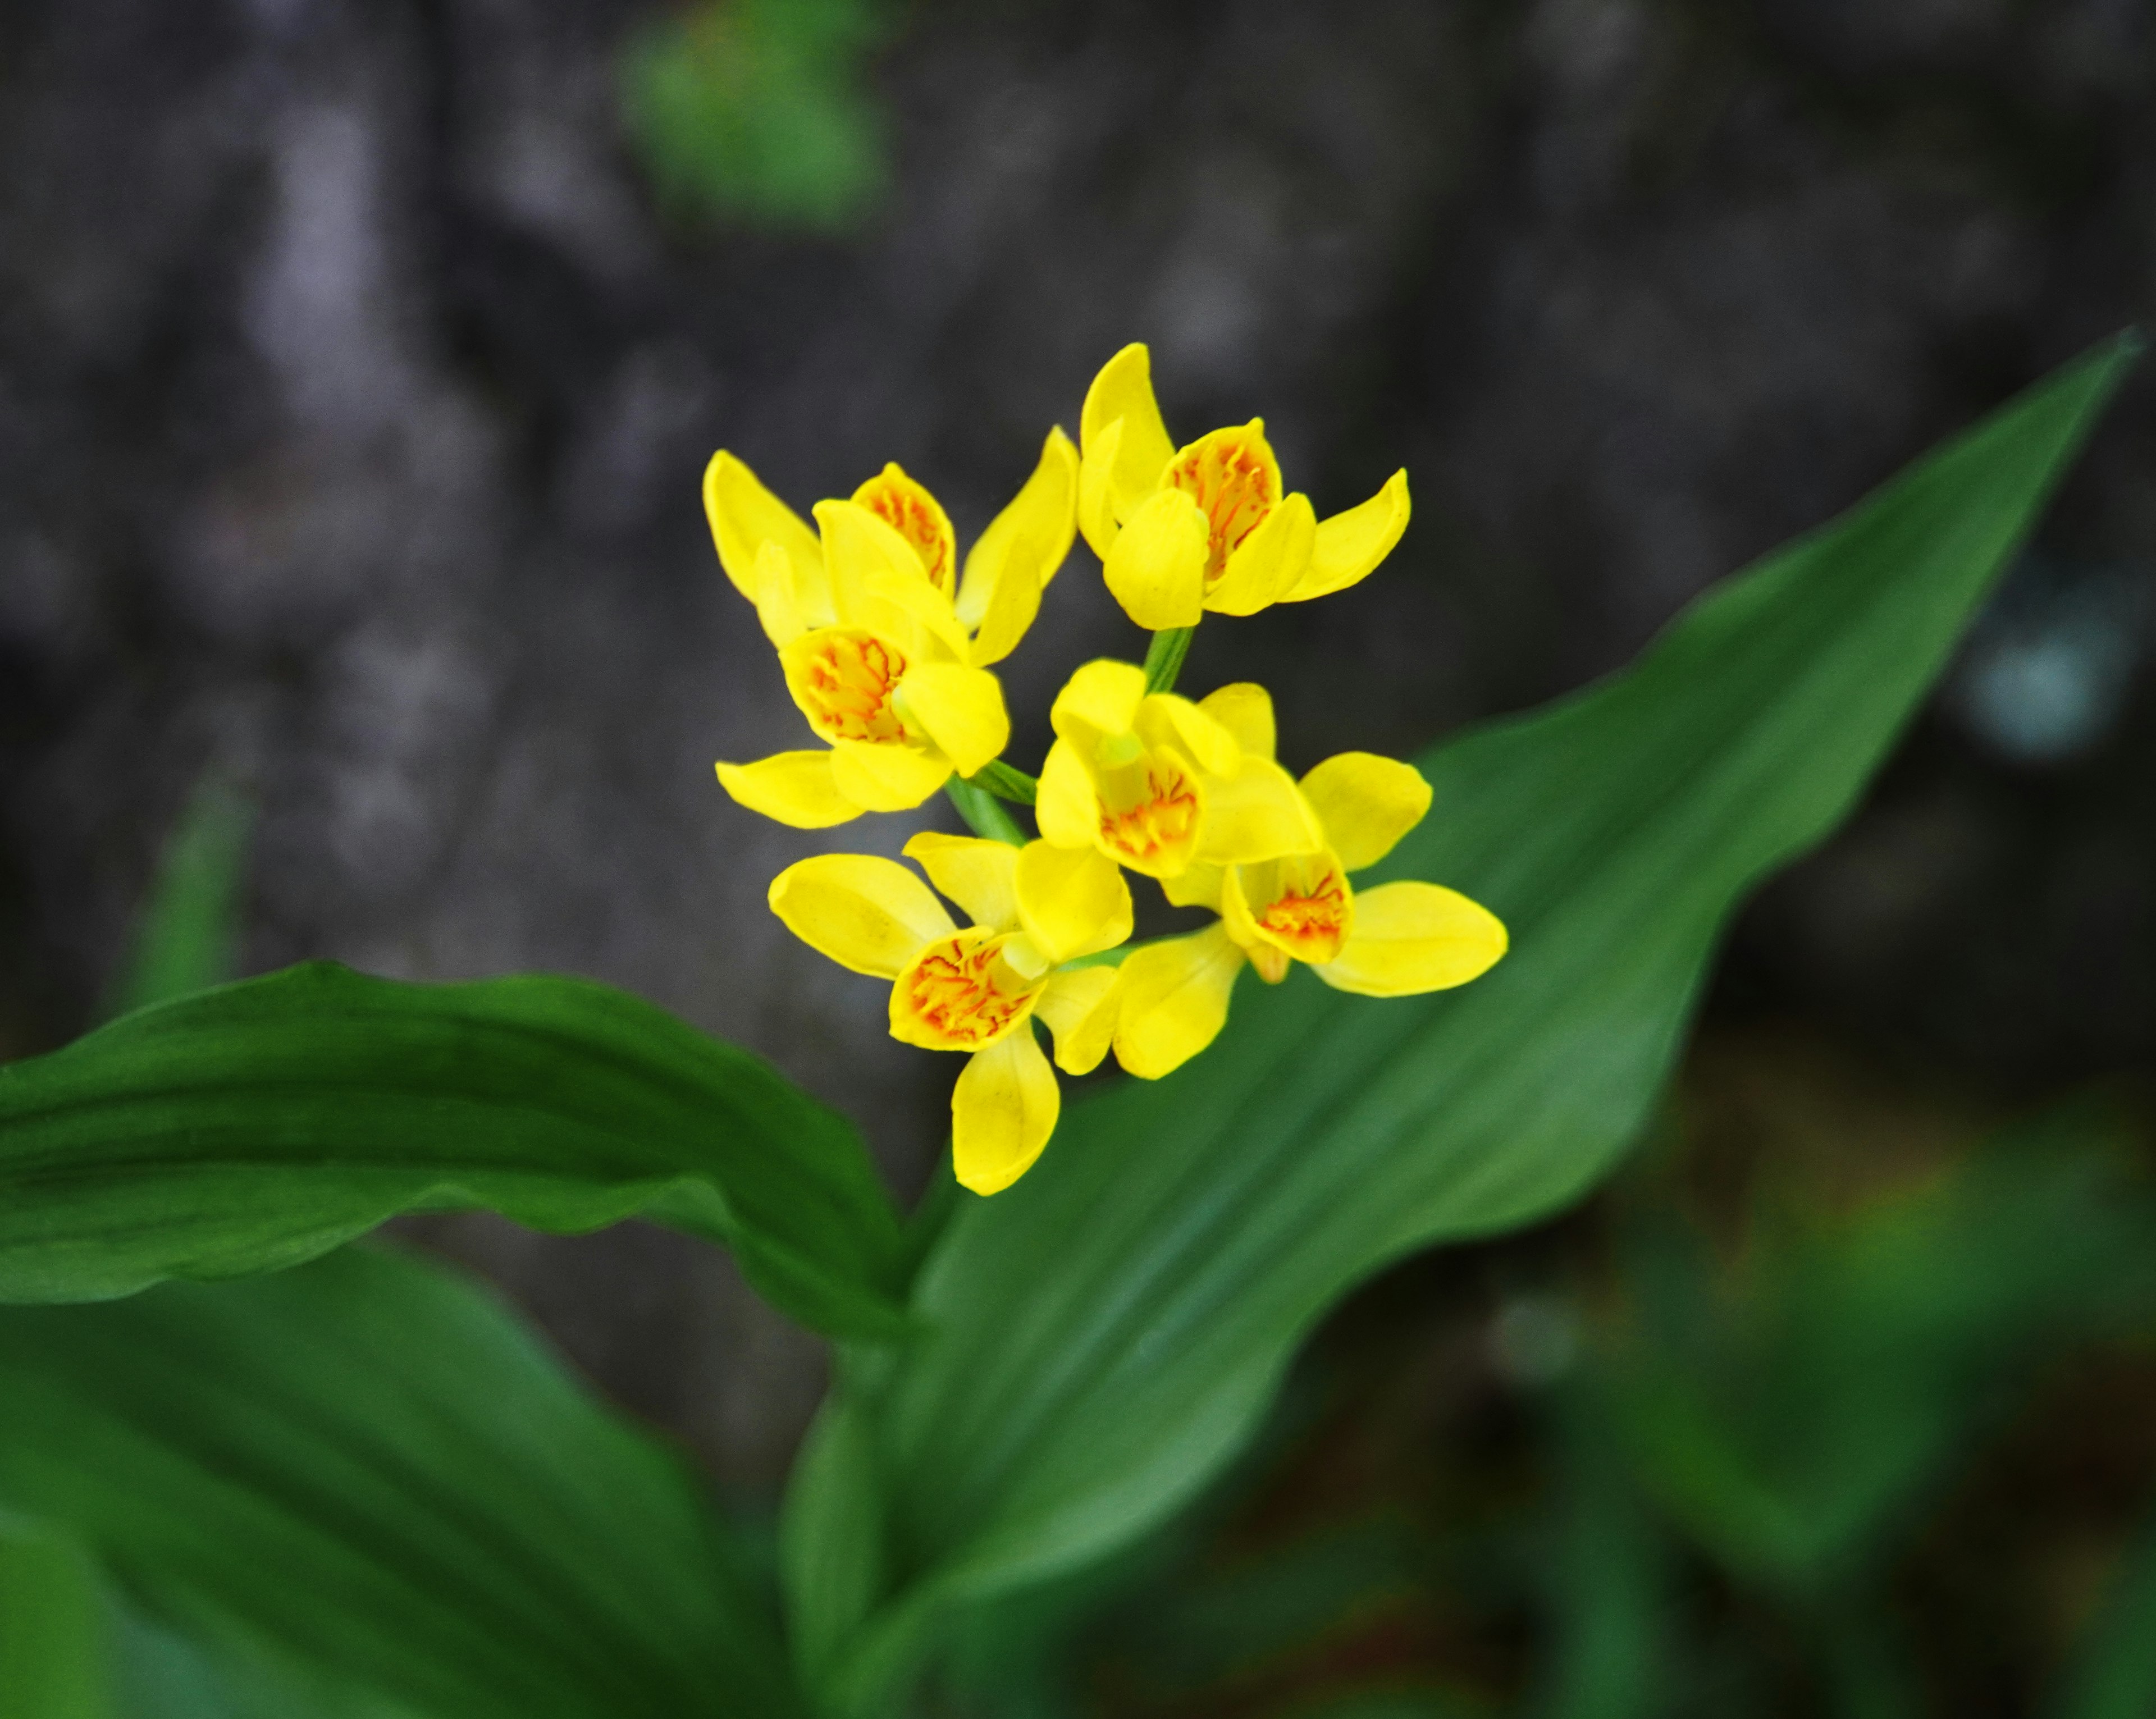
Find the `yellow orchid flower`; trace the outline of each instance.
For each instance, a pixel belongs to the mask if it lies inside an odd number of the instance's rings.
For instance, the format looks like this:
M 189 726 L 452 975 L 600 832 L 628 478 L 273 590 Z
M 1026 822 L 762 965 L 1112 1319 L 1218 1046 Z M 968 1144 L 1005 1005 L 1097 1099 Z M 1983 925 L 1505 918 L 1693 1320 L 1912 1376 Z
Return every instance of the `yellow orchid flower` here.
M 998 680 L 987 669 L 1014 649 L 1037 613 L 1042 593 L 1065 558 L 1074 536 L 1077 454 L 1060 430 L 1051 432 L 1034 475 L 976 541 L 960 572 L 951 523 L 934 497 L 894 463 L 846 500 L 818 503 L 813 530 L 761 484 L 746 464 L 721 449 L 705 473 L 705 503 L 722 568 L 752 603 L 779 655 L 789 692 L 828 749 L 784 752 L 750 765 L 718 764 L 718 779 L 737 802 L 794 827 L 825 828 L 870 811 L 901 811 L 921 804 L 955 772 L 968 777 L 998 757 L 1009 739 L 1009 721 Z
M 1254 861 L 1322 849 L 1324 837 L 1293 780 L 1270 757 L 1245 747 L 1214 710 L 1172 694 L 1147 693 L 1145 671 L 1132 665 L 1102 659 L 1079 668 L 1055 700 L 1050 721 L 1058 736 L 1042 770 L 1034 810 L 1042 837 L 1059 847 L 1094 849 L 1123 867 L 1161 879 L 1176 877 L 1196 865 Z
M 1036 1016 L 1050 1028 L 1057 1065 L 1072 1075 L 1091 1071 L 1106 1054 L 1114 1027 L 1118 971 L 1109 966 L 1067 967 L 1065 962 L 1118 946 L 1131 935 L 1132 903 L 1120 870 L 1100 855 L 1035 841 L 1021 849 L 1000 842 L 926 833 L 914 836 L 903 849 L 973 922 L 962 929 L 914 872 L 886 858 L 829 854 L 797 862 L 773 881 L 771 908 L 802 941 L 849 969 L 892 981 L 889 1024 L 892 1037 L 924 1048 L 971 1053 L 952 1095 L 953 1154 L 957 1180 L 980 1194 L 995 1193 L 1024 1175 L 1046 1145 L 1060 1111 L 1058 1081 L 1033 1032 Z
M 1133 343 L 1116 354 L 1095 377 L 1082 407 L 1078 519 L 1086 537 L 1102 562 L 1109 589 L 1136 624 L 1157 632 L 1195 626 L 1204 611 L 1246 616 L 1277 602 L 1302 602 L 1353 586 L 1372 572 L 1397 543 L 1410 517 L 1406 473 L 1400 470 L 1368 502 L 1319 522 L 1306 495 L 1283 493 L 1280 467 L 1263 434 L 1263 420 L 1215 430 L 1178 449 L 1168 438 L 1151 384 L 1147 348 Z
M 1368 753 L 1348 752 L 1322 762 L 1301 778 L 1298 789 L 1324 835 L 1317 850 L 1227 865 L 1195 865 L 1163 885 L 1173 903 L 1214 908 L 1221 918 L 1205 931 L 1137 948 L 1122 962 L 1114 1049 L 1124 1069 L 1147 1079 L 1163 1075 L 1208 1045 L 1225 1022 L 1233 984 L 1246 962 L 1268 983 L 1279 983 L 1294 961 L 1306 963 L 1332 988 L 1380 998 L 1415 994 L 1462 985 L 1486 972 L 1507 951 L 1507 929 L 1488 910 L 1457 892 L 1422 881 L 1399 881 L 1356 892 L 1348 875 L 1379 861 L 1426 813 L 1432 790 L 1413 766 Z M 1235 733 L 1245 753 L 1270 757 L 1274 747 L 1271 702 L 1261 688 L 1247 685 L 1222 688 L 1199 706 Z

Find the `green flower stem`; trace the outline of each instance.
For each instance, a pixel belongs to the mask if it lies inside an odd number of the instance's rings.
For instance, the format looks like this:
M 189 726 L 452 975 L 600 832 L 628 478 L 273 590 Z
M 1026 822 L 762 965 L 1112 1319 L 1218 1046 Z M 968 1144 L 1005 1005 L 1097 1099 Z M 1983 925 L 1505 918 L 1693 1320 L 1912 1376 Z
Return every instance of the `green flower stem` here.
M 995 795 L 954 774 L 946 783 L 947 794 L 968 826 L 979 836 L 1022 848 L 1028 839 Z
M 1148 694 L 1172 692 L 1196 630 L 1194 627 L 1163 630 L 1153 634 L 1144 665 L 1147 679 L 1146 690 Z
M 1031 805 L 1036 803 L 1038 793 L 1037 779 L 997 759 L 965 779 L 971 785 L 999 798 L 1019 804 Z

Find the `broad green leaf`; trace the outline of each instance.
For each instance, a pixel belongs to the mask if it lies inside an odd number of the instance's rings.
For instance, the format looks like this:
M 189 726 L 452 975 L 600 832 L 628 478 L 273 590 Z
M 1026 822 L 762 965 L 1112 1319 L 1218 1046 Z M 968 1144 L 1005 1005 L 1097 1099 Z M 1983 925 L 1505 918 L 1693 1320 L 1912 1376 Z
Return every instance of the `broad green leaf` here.
M 111 1676 L 112 1647 L 105 1597 L 93 1562 L 65 1536 L 30 1523 L 0 1518 L 0 1719 L 117 1719 Z
M 371 1250 L 346 1250 L 293 1271 L 247 1284 L 168 1285 L 102 1306 L 0 1309 L 0 1506 L 67 1527 L 152 1615 L 217 1649 L 265 1642 L 329 1680 L 420 1719 L 695 1719 L 695 1716 L 798 1712 L 775 1626 L 684 1466 L 590 1401 L 491 1300 L 439 1270 Z
M 916 1304 L 934 1334 L 902 1356 L 870 1357 L 851 1369 L 851 1404 L 872 1418 L 892 1576 L 880 1605 L 815 1627 L 850 1645 L 817 1670 L 829 1706 L 866 1712 L 925 1649 L 939 1610 L 1099 1557 L 1176 1508 L 1247 1439 L 1302 1333 L 1347 1289 L 1412 1249 L 1519 1225 L 1573 1198 L 1609 1170 L 1647 1119 L 1677 1049 L 1719 931 L 1753 883 L 1825 835 L 1848 810 L 1928 686 L 2133 353 L 2122 340 L 2066 368 L 1842 516 L 1710 593 L 1677 620 L 1632 670 L 1537 714 L 1466 735 L 1421 761 L 1436 793 L 1432 813 L 1382 870 L 1461 888 L 1507 921 L 1514 952 L 1488 977 L 1459 992 L 1404 1001 L 1346 998 L 1300 974 L 1271 992 L 1245 977 L 1221 1040 L 1167 1081 L 1127 1084 L 1071 1111 L 1040 1164 L 1009 1193 L 963 1205 L 916 1281 Z
M 815 1328 L 859 1333 L 890 1332 L 907 1265 L 901 1225 L 855 1131 L 748 1053 L 706 1037 L 655 1007 L 593 983 L 533 976 L 444 987 L 401 983 L 315 963 L 127 1015 L 54 1054 L 0 1068 L 0 1301 L 49 1302 L 121 1296 L 165 1277 L 214 1278 L 280 1269 L 311 1258 L 405 1210 L 488 1208 L 542 1230 L 586 1231 L 638 1213 L 732 1247 L 746 1275 L 776 1303 Z
M 146 1007 L 224 983 L 236 970 L 240 895 L 254 819 L 254 805 L 214 771 L 199 781 L 165 845 L 154 886 L 136 931 L 132 954 L 119 991 L 117 1013 Z

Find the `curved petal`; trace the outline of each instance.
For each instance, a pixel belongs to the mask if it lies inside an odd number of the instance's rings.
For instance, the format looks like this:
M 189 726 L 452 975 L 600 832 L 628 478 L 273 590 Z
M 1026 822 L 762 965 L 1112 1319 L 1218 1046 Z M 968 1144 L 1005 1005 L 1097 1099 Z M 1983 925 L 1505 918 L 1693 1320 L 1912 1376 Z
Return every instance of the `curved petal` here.
M 1219 923 L 1193 936 L 1164 941 L 1134 949 L 1122 964 L 1122 998 L 1113 1049 L 1122 1068 L 1142 1079 L 1160 1079 L 1207 1047 L 1225 1023 L 1232 988 L 1245 957 Z
M 728 578 L 752 601 L 757 600 L 756 564 L 761 545 L 767 541 L 775 541 L 802 566 L 821 567 L 822 552 L 815 535 L 800 517 L 763 486 L 745 464 L 722 449 L 708 463 L 703 480 L 703 499 L 716 552 Z
M 910 728 L 925 732 L 960 774 L 970 776 L 1000 755 L 1009 739 L 1009 723 L 999 683 L 992 672 L 957 664 L 924 663 L 912 666 L 900 682 L 894 701 Z
M 1081 445 L 1087 459 L 1104 466 L 1117 514 L 1127 520 L 1137 503 L 1154 488 L 1175 449 L 1161 416 L 1150 380 L 1149 352 L 1142 343 L 1131 343 L 1115 354 L 1102 367 L 1089 387 L 1081 415 Z M 1101 434 L 1119 419 L 1124 426 L 1112 451 L 1101 445 Z M 1112 452 L 1111 464 L 1102 457 Z
M 1075 533 L 1079 468 L 1076 450 L 1060 428 L 1050 430 L 1034 470 L 1010 503 L 986 527 L 967 557 L 957 604 L 959 618 L 969 626 L 979 626 L 994 606 L 993 593 L 1004 577 L 1029 580 L 1036 590 L 1048 584 L 1068 555 Z
M 1306 496 L 1299 492 L 1290 495 L 1272 509 L 1229 556 L 1219 577 L 1205 594 L 1204 606 L 1209 610 L 1235 616 L 1253 614 L 1275 603 L 1296 585 L 1307 570 L 1317 528 L 1314 513 Z
M 1276 755 L 1276 725 L 1273 703 L 1267 690 L 1255 683 L 1234 683 L 1219 689 L 1198 702 L 1198 709 L 1231 734 L 1243 752 L 1269 759 Z
M 1050 724 L 1058 736 L 1090 752 L 1111 736 L 1132 732 L 1146 695 L 1144 670 L 1137 665 L 1111 659 L 1096 659 L 1076 669 L 1056 696 L 1050 711 Z
M 1192 864 L 1177 875 L 1160 880 L 1163 893 L 1171 905 L 1178 906 L 1198 906 L 1221 911 L 1226 869 L 1218 865 L 1199 862 Z
M 1178 490 L 1163 490 L 1146 499 L 1130 516 L 1104 558 L 1104 578 L 1111 594 L 1136 625 L 1154 631 L 1194 626 L 1202 618 L 1204 572 L 1209 542 L 1207 519 L 1195 501 Z
M 772 644 L 782 649 L 794 639 L 820 625 L 830 623 L 829 613 L 813 616 L 804 597 L 795 562 L 778 541 L 766 539 L 758 552 L 754 571 L 754 596 L 759 622 Z
M 1208 778 L 1206 813 L 1195 853 L 1196 859 L 1217 864 L 1250 863 L 1283 855 L 1317 852 L 1326 845 L 1322 830 L 1291 777 L 1273 760 L 1245 755 L 1234 776 Z
M 1042 603 L 1043 586 L 1027 577 L 1015 576 L 998 578 L 990 593 L 988 607 L 963 659 L 975 667 L 987 667 L 1004 659 L 1016 648 L 1036 618 Z
M 824 563 L 829 579 L 834 606 L 841 624 L 860 624 L 856 618 L 871 580 L 878 577 L 902 587 L 909 583 L 940 599 L 913 546 L 884 520 L 855 501 L 826 500 L 817 503 L 813 511 L 822 535 Z
M 1077 523 L 1090 547 L 1104 563 L 1121 529 L 1111 484 L 1124 424 L 1120 418 L 1108 423 L 1098 435 L 1089 439 L 1089 453 L 1081 459 L 1078 484 Z
M 1317 523 L 1307 569 L 1280 600 L 1295 602 L 1312 599 L 1353 585 L 1371 572 L 1394 548 L 1409 522 L 1410 510 L 1406 471 L 1403 469 L 1394 475 L 1377 495 L 1362 505 Z
M 1241 766 L 1243 752 L 1235 735 L 1209 711 L 1176 694 L 1152 694 L 1143 699 L 1135 726 L 1139 737 L 1151 749 L 1173 747 L 1188 755 L 1203 770 L 1214 775 L 1231 775 Z
M 922 947 L 957 930 L 947 913 L 918 876 L 895 861 L 878 856 L 839 854 L 814 856 L 785 868 L 770 885 L 769 901 L 773 911 L 796 936 L 851 971 L 894 980 Z
M 1014 1183 L 1035 1162 L 1051 1136 L 1060 1111 L 1060 1087 L 1029 1025 L 969 1059 L 953 1090 L 952 1102 L 954 1168 L 957 1181 L 977 1193 L 992 1195 Z
M 1040 777 L 1034 811 L 1037 825 L 1044 839 L 1063 848 L 1090 849 L 1096 841 L 1100 817 L 1097 797 L 1075 747 L 1069 741 L 1059 740 L 1051 748 Z
M 782 752 L 744 766 L 720 762 L 716 767 L 718 782 L 733 799 L 749 809 L 793 827 L 808 829 L 828 828 L 860 816 L 864 808 L 839 792 L 834 779 L 832 752 L 818 748 Z
M 839 740 L 832 742 L 834 781 L 839 793 L 870 812 L 896 812 L 916 808 L 941 788 L 951 773 L 951 762 L 938 751 L 901 743 Z
M 1025 932 L 1055 964 L 1115 947 L 1128 940 L 1133 926 L 1133 906 L 1129 888 L 1116 864 L 1093 847 L 1060 846 L 1043 839 L 1029 843 L 1016 854 L 1016 908 Z
M 930 584 L 947 598 L 954 595 L 957 588 L 957 540 L 947 513 L 933 495 L 893 461 L 858 488 L 850 500 L 891 527 L 913 550 Z
M 1342 991 L 1381 997 L 1415 994 L 1464 984 L 1484 973 L 1502 957 L 1509 946 L 1506 927 L 1487 910 L 1459 893 L 1424 882 L 1402 880 L 1356 893 L 1353 929 L 1337 959 L 1313 969 L 1326 983 Z
M 1019 922 L 1015 879 L 1018 850 L 1005 842 L 923 831 L 909 839 L 901 851 L 921 865 L 937 890 L 966 911 L 975 925 L 998 931 L 1014 930 Z
M 1299 786 L 1344 869 L 1351 872 L 1376 864 L 1426 814 L 1432 798 L 1431 787 L 1412 764 L 1357 751 L 1322 760 L 1301 779 Z
M 1122 976 L 1120 966 L 1102 965 L 1062 970 L 1050 978 L 1035 1007 L 1035 1014 L 1048 1026 L 1054 1039 L 1055 1066 L 1075 1076 L 1090 1072 L 1099 1065 L 1110 1049 L 1117 1021 Z

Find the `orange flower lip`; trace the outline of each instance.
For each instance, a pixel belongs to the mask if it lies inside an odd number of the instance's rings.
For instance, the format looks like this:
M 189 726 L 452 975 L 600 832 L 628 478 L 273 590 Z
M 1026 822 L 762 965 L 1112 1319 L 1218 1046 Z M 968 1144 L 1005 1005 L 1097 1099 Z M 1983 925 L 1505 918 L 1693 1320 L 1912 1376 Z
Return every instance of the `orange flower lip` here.
M 948 1049 L 973 1050 L 993 1043 L 1011 1031 L 1032 1009 L 1038 988 L 1004 988 L 1007 980 L 1014 977 L 1000 961 L 1004 937 L 982 938 L 978 932 L 963 932 L 932 942 L 914 958 L 897 981 L 904 1008 L 925 1034 Z
M 1146 762 L 1144 795 L 1134 804 L 1118 810 L 1102 803 L 1099 825 L 1101 844 L 1126 863 L 1143 868 L 1188 849 L 1194 840 L 1199 814 L 1198 791 L 1188 776 L 1171 761 L 1155 756 Z
M 1228 558 L 1281 500 L 1278 477 L 1249 429 L 1214 432 L 1178 454 L 1163 475 L 1163 484 L 1190 495 L 1206 516 L 1210 538 L 1204 578 L 1209 588 L 1220 578 Z
M 893 645 L 867 634 L 834 630 L 820 639 L 803 669 L 803 690 L 813 725 L 827 739 L 877 741 L 904 741 L 905 724 L 892 705 L 892 695 L 907 668 L 906 658 Z
M 1336 958 L 1345 939 L 1349 914 L 1349 899 L 1344 878 L 1336 870 L 1327 873 L 1307 894 L 1291 885 L 1253 915 L 1255 922 L 1260 928 L 1291 947 L 1296 959 L 1320 966 Z

